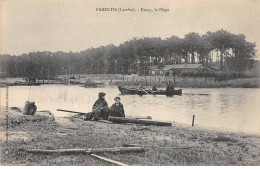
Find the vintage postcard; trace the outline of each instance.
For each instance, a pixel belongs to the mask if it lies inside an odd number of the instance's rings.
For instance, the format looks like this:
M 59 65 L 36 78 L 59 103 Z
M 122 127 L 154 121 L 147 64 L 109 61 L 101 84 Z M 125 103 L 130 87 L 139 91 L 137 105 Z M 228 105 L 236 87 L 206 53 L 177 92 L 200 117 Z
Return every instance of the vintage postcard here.
M 260 62 L 259 56 L 260 34 L 260 0 L 88 0 L 0 0 L 0 106 L 1 110 L 0 119 L 0 166 L 260 166 L 260 117 L 259 90 Z

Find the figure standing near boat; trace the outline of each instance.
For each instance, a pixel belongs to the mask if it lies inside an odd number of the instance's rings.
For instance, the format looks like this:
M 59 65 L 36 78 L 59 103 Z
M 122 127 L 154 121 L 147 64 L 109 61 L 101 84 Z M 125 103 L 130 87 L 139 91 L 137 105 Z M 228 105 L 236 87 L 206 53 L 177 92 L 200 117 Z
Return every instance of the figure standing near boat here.
M 174 86 L 172 82 L 173 81 L 169 81 L 166 88 L 166 95 L 173 95 L 175 88 L 174 90 Z
M 109 108 L 109 116 L 120 117 L 125 117 L 125 114 L 123 105 L 120 101 L 120 97 L 115 97 L 114 99 L 115 103 Z
M 90 120 L 97 120 L 101 118 L 107 120 L 108 118 L 108 105 L 105 99 L 105 96 L 106 94 L 102 92 L 99 93 L 99 97 L 98 99 L 94 104 L 92 107 L 92 111 L 91 116 L 92 114 L 92 119 Z

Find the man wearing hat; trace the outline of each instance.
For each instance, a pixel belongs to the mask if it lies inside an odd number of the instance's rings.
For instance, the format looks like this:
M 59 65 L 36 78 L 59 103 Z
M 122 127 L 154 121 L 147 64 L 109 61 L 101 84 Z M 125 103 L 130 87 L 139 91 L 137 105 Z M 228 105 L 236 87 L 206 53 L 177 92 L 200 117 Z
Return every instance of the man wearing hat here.
M 109 114 L 110 116 L 119 117 L 125 117 L 124 109 L 123 105 L 120 101 L 120 97 L 116 97 L 114 98 L 115 102 L 109 109 Z
M 100 92 L 99 95 L 99 97 L 94 104 L 92 108 L 92 114 L 91 112 L 92 118 L 91 120 L 97 120 L 101 118 L 107 120 L 108 116 L 108 105 L 105 99 L 105 96 L 106 94 L 102 92 Z

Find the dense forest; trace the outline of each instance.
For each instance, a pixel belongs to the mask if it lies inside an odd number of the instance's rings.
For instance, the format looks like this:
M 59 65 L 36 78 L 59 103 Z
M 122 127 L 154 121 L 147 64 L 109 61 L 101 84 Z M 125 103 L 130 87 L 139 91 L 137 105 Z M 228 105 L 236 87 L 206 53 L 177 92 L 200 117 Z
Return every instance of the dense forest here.
M 222 29 L 215 32 L 208 32 L 203 35 L 193 32 L 187 34 L 182 38 L 174 36 L 164 39 L 157 37 L 148 37 L 134 38 L 123 43 L 118 46 L 112 45 L 102 46 L 95 48 L 90 48 L 80 52 L 70 52 L 66 53 L 61 51 L 55 52 L 44 51 L 42 52 L 31 52 L 17 56 L 3 55 L 0 56 L 1 72 L 5 72 L 6 76 L 11 77 L 53 77 L 60 74 L 127 74 L 131 73 L 146 74 L 150 65 L 157 65 L 162 67 L 167 64 L 196 63 L 201 63 L 205 66 L 209 66 L 215 64 L 215 62 L 212 58 L 212 51 L 217 52 L 218 64 L 222 72 L 243 72 L 252 67 L 256 54 L 255 43 L 246 41 L 245 35 L 241 34 L 234 34 Z

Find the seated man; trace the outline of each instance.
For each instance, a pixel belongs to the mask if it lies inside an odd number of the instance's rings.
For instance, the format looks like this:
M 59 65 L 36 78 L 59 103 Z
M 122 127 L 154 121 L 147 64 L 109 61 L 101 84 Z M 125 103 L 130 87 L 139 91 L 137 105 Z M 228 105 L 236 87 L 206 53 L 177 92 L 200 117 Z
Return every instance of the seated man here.
M 28 114 L 33 115 L 36 113 L 37 107 L 35 104 L 34 100 L 32 103 L 31 101 L 30 108 L 30 112 L 29 110 L 30 113 Z
M 120 117 L 125 117 L 124 109 L 123 105 L 120 101 L 120 97 L 116 97 L 114 98 L 115 102 L 109 109 L 109 116 Z
M 138 90 L 143 90 L 144 88 L 141 82 L 138 87 Z
M 108 105 L 105 99 L 105 96 L 106 94 L 102 92 L 99 93 L 99 97 L 98 99 L 94 104 L 92 107 L 92 111 L 91 116 L 92 114 L 92 119 L 90 120 L 97 120 L 101 118 L 107 120 L 108 116 Z
M 32 102 L 26 101 L 24 109 L 23 114 L 28 115 L 34 115 L 36 113 L 37 107 L 38 106 L 36 106 L 34 101 Z
M 158 90 L 156 86 L 156 84 L 154 84 L 152 88 L 152 91 L 157 91 Z

